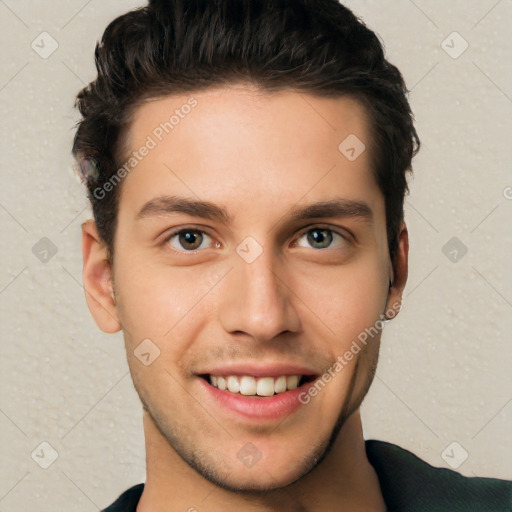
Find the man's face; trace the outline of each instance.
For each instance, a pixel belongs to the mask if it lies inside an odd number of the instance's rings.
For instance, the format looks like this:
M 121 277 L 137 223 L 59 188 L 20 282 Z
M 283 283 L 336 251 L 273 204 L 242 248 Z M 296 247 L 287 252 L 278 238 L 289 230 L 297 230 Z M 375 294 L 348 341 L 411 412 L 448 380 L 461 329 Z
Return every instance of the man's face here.
M 388 305 L 388 284 L 392 273 L 387 244 L 384 200 L 370 169 L 369 132 L 364 108 L 352 98 L 329 99 L 291 92 L 269 95 L 249 88 L 232 87 L 150 101 L 138 108 L 126 142 L 130 153 L 147 144 L 149 135 L 157 143 L 127 176 L 122 184 L 113 269 L 117 314 L 124 330 L 129 365 L 135 386 L 151 418 L 175 452 L 204 476 L 228 488 L 253 489 L 275 488 L 295 481 L 316 466 L 349 413 L 357 409 L 370 383 L 378 352 L 379 335 L 359 345 L 362 349 L 304 406 L 298 399 L 342 356 L 365 329 L 374 326 Z M 198 102 L 168 133 L 154 130 L 192 97 Z M 368 147 L 353 162 L 337 148 L 352 133 Z M 182 211 L 173 207 L 170 198 L 211 203 L 227 214 L 214 216 L 212 208 Z M 305 207 L 336 200 L 343 208 L 308 212 Z M 295 376 L 299 378 L 299 389 L 293 391 Z M 227 378 L 232 391 L 222 389 Z M 285 380 L 291 390 L 282 391 Z M 210 381 L 217 376 L 217 388 Z

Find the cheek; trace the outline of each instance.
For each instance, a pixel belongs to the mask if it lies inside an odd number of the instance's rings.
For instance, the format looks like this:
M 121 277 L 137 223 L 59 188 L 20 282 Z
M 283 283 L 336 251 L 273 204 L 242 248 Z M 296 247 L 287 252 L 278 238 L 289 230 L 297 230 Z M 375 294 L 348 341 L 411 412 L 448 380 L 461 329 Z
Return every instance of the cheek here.
M 154 340 L 161 350 L 168 350 L 178 351 L 185 346 L 202 324 L 208 320 L 208 313 L 202 306 L 204 299 L 222 274 L 221 270 L 212 268 L 206 272 L 199 271 L 197 267 L 179 268 L 162 265 L 152 265 L 142 258 L 140 262 L 135 257 L 121 261 L 116 264 L 116 288 L 119 299 L 118 309 L 127 343 L 134 346 L 147 338 Z M 187 336 L 177 335 L 186 329 Z M 201 310 L 201 317 L 197 314 Z
M 317 267 L 310 272 L 301 272 L 296 274 L 293 287 L 297 294 L 304 302 L 305 307 L 311 311 L 318 319 L 317 323 L 324 331 L 328 330 L 337 344 L 344 344 L 348 343 L 367 327 L 374 324 L 385 309 L 387 294 L 387 289 L 384 285 L 384 266 L 378 258 L 373 257 L 360 260 L 352 264 L 342 265 L 335 267 Z

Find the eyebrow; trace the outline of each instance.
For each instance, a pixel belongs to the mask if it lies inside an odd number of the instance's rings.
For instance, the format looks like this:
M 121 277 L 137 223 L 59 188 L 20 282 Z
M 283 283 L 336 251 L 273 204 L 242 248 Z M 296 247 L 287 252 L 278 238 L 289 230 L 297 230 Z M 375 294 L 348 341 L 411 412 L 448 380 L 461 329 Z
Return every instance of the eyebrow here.
M 160 196 L 145 203 L 136 216 L 136 219 L 141 219 L 153 216 L 160 216 L 175 213 L 181 213 L 212 220 L 214 220 L 228 224 L 232 222 L 232 219 L 225 209 L 213 203 L 206 201 L 198 200 L 175 196 Z
M 231 224 L 233 219 L 226 209 L 211 202 L 175 196 L 166 195 L 154 198 L 144 204 L 136 216 L 136 220 L 156 216 L 162 216 L 174 213 L 181 213 L 196 217 L 217 221 L 227 224 Z M 334 218 L 357 218 L 369 222 L 373 221 L 373 212 L 369 205 L 363 202 L 338 198 L 302 206 L 295 206 L 287 213 L 290 220 L 294 222 L 323 217 Z
M 370 222 L 373 220 L 373 212 L 369 206 L 363 202 L 337 198 L 330 200 L 316 203 L 302 207 L 294 207 L 291 211 L 291 220 L 296 221 L 300 221 L 322 217 L 335 218 L 358 218 Z

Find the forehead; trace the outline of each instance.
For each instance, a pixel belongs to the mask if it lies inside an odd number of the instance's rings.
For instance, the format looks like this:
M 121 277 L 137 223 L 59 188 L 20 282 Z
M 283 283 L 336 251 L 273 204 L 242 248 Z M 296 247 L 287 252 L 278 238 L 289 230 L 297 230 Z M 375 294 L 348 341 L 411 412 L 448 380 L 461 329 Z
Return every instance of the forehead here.
M 379 209 L 382 198 L 373 178 L 371 167 L 368 121 L 366 110 L 357 100 L 349 97 L 328 98 L 292 91 L 269 93 L 246 86 L 233 86 L 151 100 L 138 107 L 126 137 L 125 159 L 145 146 L 151 148 L 132 168 L 123 185 L 121 204 L 128 203 L 132 209 L 164 193 L 204 199 L 230 206 L 233 212 L 245 210 L 256 202 L 261 211 L 277 211 L 302 199 L 327 200 L 337 195 L 350 200 L 363 200 Z

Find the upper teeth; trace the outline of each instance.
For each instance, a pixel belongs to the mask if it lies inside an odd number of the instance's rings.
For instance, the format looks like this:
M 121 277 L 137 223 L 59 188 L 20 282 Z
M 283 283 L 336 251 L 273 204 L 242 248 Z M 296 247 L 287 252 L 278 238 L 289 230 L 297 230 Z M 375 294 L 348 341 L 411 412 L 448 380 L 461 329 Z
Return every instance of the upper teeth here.
M 263 377 L 257 378 L 250 376 L 220 376 L 210 375 L 210 380 L 211 384 L 221 390 L 226 390 L 233 393 L 237 393 L 248 396 L 272 396 L 276 393 L 282 393 L 288 390 L 292 390 L 297 388 L 301 377 L 300 375 L 282 376 L 276 378 L 272 377 Z

